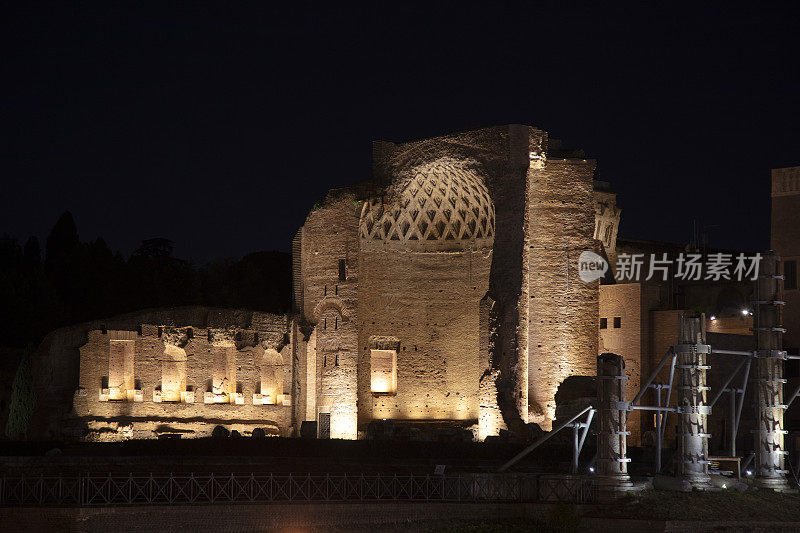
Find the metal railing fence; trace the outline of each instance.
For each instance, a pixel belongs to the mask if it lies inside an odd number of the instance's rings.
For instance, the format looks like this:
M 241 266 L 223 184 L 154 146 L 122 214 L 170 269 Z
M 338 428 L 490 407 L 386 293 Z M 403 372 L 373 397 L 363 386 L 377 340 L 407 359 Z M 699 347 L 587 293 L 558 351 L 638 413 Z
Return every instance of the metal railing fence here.
M 490 473 L 472 473 L 441 475 L 399 474 L 209 474 L 181 473 L 138 475 L 84 473 L 79 475 L 5 475 L 0 480 L 0 506 L 92 506 L 125 505 L 303 502 L 379 502 L 383 501 L 434 502 L 510 502 L 565 501 L 576 503 L 594 502 L 594 490 L 589 477 L 550 474 Z

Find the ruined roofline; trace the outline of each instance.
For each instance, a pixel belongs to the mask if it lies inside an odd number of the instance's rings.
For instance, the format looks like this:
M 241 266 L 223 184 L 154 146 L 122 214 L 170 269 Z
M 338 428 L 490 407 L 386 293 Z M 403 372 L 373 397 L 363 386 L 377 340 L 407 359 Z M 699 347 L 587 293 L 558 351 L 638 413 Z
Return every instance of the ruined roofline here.
M 257 311 L 241 308 L 232 308 L 189 305 L 188 306 L 147 308 L 110 317 L 105 317 L 79 323 L 62 326 L 46 334 L 45 339 L 59 332 L 78 329 L 88 331 L 105 329 L 116 330 L 129 330 L 143 324 L 177 327 L 195 327 L 203 329 L 222 329 L 229 328 L 252 329 L 253 319 L 256 315 L 275 320 L 286 320 L 290 313 L 274 313 Z
M 308 212 L 314 211 L 348 195 L 353 195 L 357 201 L 365 201 L 371 198 L 385 195 L 391 184 L 390 168 L 403 166 L 415 160 L 415 152 L 419 152 L 419 160 L 423 160 L 434 155 L 425 153 L 428 148 L 438 147 L 440 154 L 455 153 L 454 157 L 459 157 L 459 152 L 477 154 L 498 155 L 498 145 L 492 143 L 493 138 L 508 144 L 513 128 L 527 129 L 529 133 L 539 136 L 547 160 L 559 162 L 569 162 L 596 166 L 596 160 L 587 157 L 582 149 L 563 149 L 561 140 L 550 140 L 546 131 L 534 126 L 519 124 L 504 124 L 451 132 L 433 137 L 415 139 L 399 142 L 380 140 L 372 140 L 372 152 L 373 166 L 371 178 L 348 185 L 329 189 L 324 196 L 315 202 Z M 509 149 L 505 144 L 500 154 Z
M 611 186 L 610 182 L 595 179 L 593 182 L 593 188 L 595 192 L 601 192 L 613 194 L 617 194 L 613 190 Z
M 800 172 L 800 165 L 789 165 L 791 166 L 775 167 L 770 169 L 772 174 L 773 173 L 781 171 L 790 172 L 792 171 L 799 172 Z
M 534 126 L 522 124 L 510 123 L 512 124 L 504 124 L 487 126 L 454 131 L 431 137 L 414 138 L 401 141 L 392 141 L 380 139 L 373 140 L 373 145 L 387 145 L 397 147 L 428 142 L 438 142 L 452 140 L 456 140 L 457 138 L 472 134 L 496 131 L 508 131 L 509 128 L 515 127 L 528 128 L 539 133 L 546 134 L 546 131 Z
M 410 147 L 429 142 L 449 142 L 457 146 L 463 146 L 475 149 L 482 147 L 464 143 L 465 136 L 498 131 L 507 131 L 513 128 L 526 128 L 541 135 L 544 148 L 550 159 L 565 160 L 590 160 L 586 155 L 584 150 L 580 148 L 564 148 L 562 140 L 550 138 L 547 131 L 536 126 L 523 124 L 511 123 L 512 124 L 495 125 L 477 128 L 455 131 L 432 137 L 411 139 L 403 141 L 391 141 L 379 139 L 373 141 L 373 150 L 374 156 L 381 152 L 383 148 L 391 148 L 395 150 L 406 146 Z

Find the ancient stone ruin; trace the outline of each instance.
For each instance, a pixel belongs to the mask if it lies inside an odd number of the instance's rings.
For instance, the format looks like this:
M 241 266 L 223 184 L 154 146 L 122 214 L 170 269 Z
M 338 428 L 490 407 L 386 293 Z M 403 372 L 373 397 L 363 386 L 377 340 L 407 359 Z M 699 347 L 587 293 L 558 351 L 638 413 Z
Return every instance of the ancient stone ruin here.
M 303 422 L 316 422 L 318 437 L 356 439 L 373 420 L 390 419 L 425 429 L 467 428 L 480 440 L 506 429 L 522 432 L 529 421 L 549 430 L 556 413 L 555 392 L 569 375 L 595 375 L 599 282 L 586 283 L 578 279 L 576 261 L 582 250 L 613 250 L 619 217 L 613 194 L 604 187 L 596 196 L 593 181 L 594 163 L 578 151 L 566 152 L 541 129 L 511 124 L 401 144 L 374 142 L 374 179 L 330 192 L 308 215 L 293 242 L 294 312 L 286 316 L 267 316 L 241 321 L 166 313 L 167 320 L 130 317 L 115 327 L 112 319 L 53 333 L 37 354 L 39 388 L 47 398 L 37 414 L 37 430 L 43 435 L 105 440 L 176 433 L 191 436 L 209 435 L 218 424 L 249 434 L 255 427 L 279 435 L 297 435 Z

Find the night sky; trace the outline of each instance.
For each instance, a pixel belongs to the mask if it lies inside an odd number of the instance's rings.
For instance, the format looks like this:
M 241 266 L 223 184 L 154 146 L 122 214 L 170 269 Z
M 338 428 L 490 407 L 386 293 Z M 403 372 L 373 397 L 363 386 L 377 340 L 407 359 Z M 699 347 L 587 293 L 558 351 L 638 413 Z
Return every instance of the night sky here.
M 142 239 L 164 236 L 175 241 L 178 257 L 202 261 L 263 250 L 289 250 L 292 236 L 313 204 L 327 189 L 370 178 L 372 139 L 404 141 L 476 127 L 512 123 L 534 124 L 598 161 L 598 178 L 612 183 L 622 210 L 621 236 L 685 243 L 692 237 L 692 219 L 710 230 L 710 245 L 749 250 L 768 248 L 770 168 L 800 164 L 799 10 L 751 2 L 744 8 L 667 4 L 664 10 L 641 11 L 628 7 L 556 8 L 470 8 L 460 1 L 420 7 L 401 2 L 350 10 L 341 2 L 322 7 L 294 3 L 291 12 L 261 2 L 251 8 L 220 2 L 211 7 L 192 2 L 166 8 L 154 1 L 145 8 L 114 2 L 20 6 L 3 14 L 0 30 L 0 116 L 2 120 L 0 230 L 23 241 L 32 234 L 44 239 L 62 211 L 73 211 L 83 241 L 102 236 L 111 247 L 130 254 Z

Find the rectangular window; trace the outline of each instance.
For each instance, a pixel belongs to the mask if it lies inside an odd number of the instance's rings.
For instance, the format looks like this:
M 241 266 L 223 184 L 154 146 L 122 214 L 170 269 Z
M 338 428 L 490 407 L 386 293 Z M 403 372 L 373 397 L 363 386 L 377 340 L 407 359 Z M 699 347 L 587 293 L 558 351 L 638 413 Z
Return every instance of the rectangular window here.
M 613 322 L 613 327 L 616 329 L 621 328 L 621 317 L 614 317 Z
M 392 395 L 396 394 L 397 384 L 397 351 L 384 349 L 371 349 L 371 391 L 375 394 L 385 394 Z
M 602 329 L 607 329 L 607 318 L 600 318 L 600 324 L 599 328 Z
M 346 260 L 344 259 L 339 259 L 338 265 L 339 275 L 339 280 L 342 281 L 346 281 Z
M 796 290 L 798 286 L 797 285 L 797 264 L 796 260 L 790 260 L 788 261 L 784 261 L 783 265 L 784 275 L 784 290 Z

